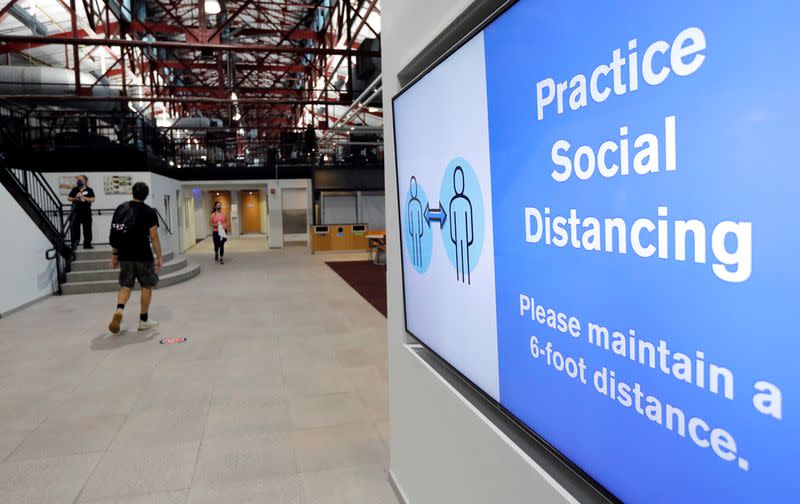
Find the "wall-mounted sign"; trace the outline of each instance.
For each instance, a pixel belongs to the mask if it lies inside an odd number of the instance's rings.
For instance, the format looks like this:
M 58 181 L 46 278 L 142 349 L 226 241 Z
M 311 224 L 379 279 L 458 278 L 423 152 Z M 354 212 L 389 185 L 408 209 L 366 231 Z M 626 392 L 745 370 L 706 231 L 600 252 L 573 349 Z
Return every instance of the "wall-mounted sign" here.
M 625 503 L 794 502 L 800 494 L 800 480 L 794 471 L 800 446 L 800 339 L 795 332 L 800 294 L 800 269 L 797 265 L 800 173 L 797 168 L 800 66 L 793 63 L 800 40 L 800 3 L 780 0 L 749 9 L 715 0 L 704 2 L 548 2 L 520 0 L 393 101 L 407 330 Z
M 131 194 L 133 182 L 131 176 L 108 176 L 104 178 L 104 193 L 108 195 L 113 195 L 122 194 L 127 195 Z
M 60 195 L 67 196 L 69 195 L 71 191 L 76 185 L 77 175 L 71 176 L 62 176 L 58 177 L 58 191 Z

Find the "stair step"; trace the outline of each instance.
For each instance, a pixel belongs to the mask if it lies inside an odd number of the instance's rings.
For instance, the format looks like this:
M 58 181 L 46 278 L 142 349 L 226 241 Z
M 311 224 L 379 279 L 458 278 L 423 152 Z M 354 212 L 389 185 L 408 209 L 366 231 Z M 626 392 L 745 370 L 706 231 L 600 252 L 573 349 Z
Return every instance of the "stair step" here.
M 119 288 L 118 280 L 109 280 L 78 282 L 68 282 L 62 286 L 62 294 L 80 294 L 110 292 L 116 292 Z M 158 288 L 168 287 L 191 279 L 195 277 L 202 271 L 198 264 L 188 264 L 180 269 L 169 274 L 160 275 Z
M 67 275 L 67 282 L 85 282 L 109 280 L 117 280 L 119 275 L 119 270 L 113 270 L 106 268 L 102 269 L 89 271 L 70 271 Z M 165 275 L 179 270 L 183 268 L 187 265 L 187 261 L 186 257 L 178 257 L 164 263 L 160 274 Z
M 71 263 L 71 271 L 79 272 L 103 270 L 110 270 L 110 262 L 111 252 L 109 248 L 105 255 L 98 259 L 81 259 L 79 255 L 77 260 Z M 163 261 L 168 262 L 174 258 L 174 252 L 168 252 L 163 255 Z
M 79 245 L 75 252 L 77 260 L 96 260 L 109 258 L 112 248 L 108 245 L 97 245 L 92 249 L 87 250 L 83 249 L 81 245 Z
M 108 245 L 98 245 L 91 249 L 83 249 L 80 245 L 75 251 L 77 260 L 96 260 L 109 258 L 112 248 Z

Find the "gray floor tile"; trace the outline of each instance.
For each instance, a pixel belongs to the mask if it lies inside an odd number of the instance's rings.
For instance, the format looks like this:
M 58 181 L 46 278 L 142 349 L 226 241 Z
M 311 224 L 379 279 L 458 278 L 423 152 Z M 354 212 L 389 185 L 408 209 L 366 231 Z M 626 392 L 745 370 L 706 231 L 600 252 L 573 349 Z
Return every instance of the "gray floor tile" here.
M 205 440 L 201 449 L 193 482 L 212 486 L 216 485 L 259 480 L 271 475 L 292 474 L 297 473 L 297 463 L 291 433 L 275 433 L 256 437 L 247 437 Z
M 198 441 L 202 439 L 207 419 L 208 405 L 207 400 L 175 402 L 166 407 L 155 408 L 132 412 L 127 418 L 108 449 L 115 450 L 152 445 L 160 446 Z
M 311 472 L 351 466 L 366 465 L 386 465 L 388 461 L 388 451 L 372 422 L 354 424 L 297 431 L 293 433 L 299 468 L 301 472 Z
M 386 470 L 381 466 L 360 466 L 354 467 L 302 474 L 305 504 L 347 504 L 358 503 L 381 504 L 398 504 L 397 498 L 388 484 L 388 476 Z
M 81 501 L 87 504 L 185 504 L 188 492 L 188 490 L 179 490 L 181 491 L 161 492 L 148 494 L 128 497 L 115 497 L 111 499 L 107 499 L 88 501 Z
M 275 398 L 274 400 L 228 403 L 212 403 L 209 413 L 205 433 L 205 439 L 211 439 L 251 436 L 267 433 L 289 431 L 291 426 L 288 400 L 284 398 Z
M 203 483 L 193 485 L 189 495 L 188 504 L 303 504 L 302 482 L 299 475 L 293 474 L 289 475 L 279 475 L 266 479 L 215 485 L 210 485 Z
M 49 420 L 58 419 L 72 419 L 84 417 L 115 415 L 126 415 L 130 412 L 140 393 L 139 388 L 120 388 L 116 390 L 96 392 L 74 392 L 62 402 L 58 406 L 48 417 Z
M 33 432 L 25 440 L 6 460 L 10 461 L 29 460 L 87 453 L 102 452 L 106 450 L 125 419 L 125 415 L 112 415 L 108 416 L 89 416 L 67 419 L 48 419 Z
M 78 495 L 87 480 L 103 454 L 95 453 L 20 462 L 8 462 L 0 464 L 0 498 L 4 504 L 31 504 L 35 503 L 50 504 L 72 503 Z
M 146 494 L 188 489 L 190 485 L 194 466 L 199 448 L 199 442 L 179 445 L 112 451 L 106 453 L 97 465 L 97 467 L 81 493 L 78 502 L 107 499 L 116 503 L 118 499 Z
M 13 453 L 20 444 L 32 433 L 33 429 L 9 429 L 5 430 L 0 430 L 0 462 L 2 462 Z
M 293 426 L 297 429 L 307 429 L 347 424 L 363 421 L 369 417 L 369 413 L 362 400 L 353 392 L 338 393 L 306 396 L 294 395 L 290 400 Z

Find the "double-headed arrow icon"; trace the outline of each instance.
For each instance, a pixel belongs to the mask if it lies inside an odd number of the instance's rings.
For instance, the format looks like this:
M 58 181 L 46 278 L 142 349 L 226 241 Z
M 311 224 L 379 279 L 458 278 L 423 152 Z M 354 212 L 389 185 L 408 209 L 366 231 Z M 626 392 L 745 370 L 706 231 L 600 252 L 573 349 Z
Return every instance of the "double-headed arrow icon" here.
M 440 201 L 439 203 L 439 208 L 430 208 L 430 204 L 427 202 L 424 213 L 424 217 L 429 228 L 432 221 L 440 221 L 440 228 L 443 228 L 447 218 L 447 215 Z

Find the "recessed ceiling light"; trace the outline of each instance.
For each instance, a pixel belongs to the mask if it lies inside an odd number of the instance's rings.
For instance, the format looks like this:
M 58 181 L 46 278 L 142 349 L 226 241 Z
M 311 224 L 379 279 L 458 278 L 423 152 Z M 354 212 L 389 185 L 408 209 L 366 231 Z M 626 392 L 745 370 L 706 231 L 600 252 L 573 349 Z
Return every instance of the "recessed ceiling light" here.
M 218 14 L 221 12 L 221 8 L 220 3 L 216 0 L 205 0 L 205 12 L 208 14 Z

